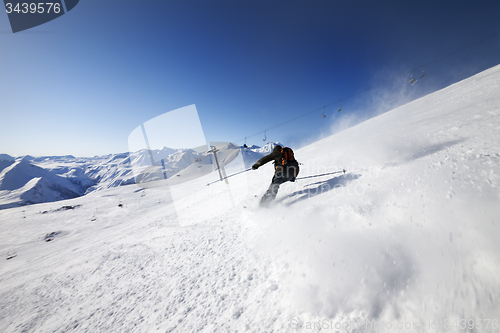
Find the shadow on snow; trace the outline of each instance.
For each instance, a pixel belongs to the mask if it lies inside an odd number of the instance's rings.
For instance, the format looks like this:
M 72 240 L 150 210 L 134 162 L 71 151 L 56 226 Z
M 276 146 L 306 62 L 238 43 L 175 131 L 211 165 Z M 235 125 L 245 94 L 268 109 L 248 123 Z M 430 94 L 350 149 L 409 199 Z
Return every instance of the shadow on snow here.
M 339 176 L 333 177 L 325 181 L 321 181 L 313 183 L 307 184 L 303 190 L 297 191 L 285 196 L 276 202 L 282 202 L 288 199 L 293 198 L 293 200 L 284 205 L 291 205 L 295 203 L 330 191 L 334 189 L 347 186 L 350 182 L 357 179 L 362 176 L 359 174 L 347 174 Z

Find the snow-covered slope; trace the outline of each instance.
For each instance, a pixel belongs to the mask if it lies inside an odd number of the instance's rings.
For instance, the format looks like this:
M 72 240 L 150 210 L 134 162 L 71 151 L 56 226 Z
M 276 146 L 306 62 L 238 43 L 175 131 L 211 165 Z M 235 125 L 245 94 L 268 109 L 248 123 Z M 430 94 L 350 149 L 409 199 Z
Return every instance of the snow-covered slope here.
M 12 165 L 16 161 L 12 160 L 0 160 L 0 172 L 4 170 L 6 168 Z
M 7 259 L 0 266 L 0 330 L 4 332 L 75 332 L 319 332 L 462 332 L 497 332 L 500 318 L 500 250 L 499 203 L 500 121 L 500 65 L 477 75 L 294 152 L 302 164 L 299 178 L 346 168 L 347 174 L 302 179 L 281 185 L 276 207 L 260 210 L 257 203 L 271 180 L 273 169 L 270 164 L 206 187 L 207 183 L 218 178 L 217 171 L 175 186 L 144 189 L 134 185 L 96 191 L 80 198 L 0 211 L 0 251 Z M 229 164 L 225 171 L 237 171 Z

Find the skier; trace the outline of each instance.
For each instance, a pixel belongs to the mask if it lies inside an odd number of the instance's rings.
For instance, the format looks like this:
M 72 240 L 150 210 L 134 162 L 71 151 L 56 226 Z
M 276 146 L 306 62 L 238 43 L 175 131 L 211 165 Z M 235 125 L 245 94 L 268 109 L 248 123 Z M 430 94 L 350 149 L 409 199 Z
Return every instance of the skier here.
M 257 169 L 261 166 L 273 160 L 274 160 L 275 169 L 275 173 L 272 179 L 272 181 L 268 189 L 260 201 L 261 206 L 266 206 L 275 199 L 280 185 L 285 182 L 289 181 L 294 182 L 299 172 L 299 166 L 293 155 L 293 151 L 289 148 L 276 145 L 271 153 L 258 160 L 252 167 L 253 171 Z

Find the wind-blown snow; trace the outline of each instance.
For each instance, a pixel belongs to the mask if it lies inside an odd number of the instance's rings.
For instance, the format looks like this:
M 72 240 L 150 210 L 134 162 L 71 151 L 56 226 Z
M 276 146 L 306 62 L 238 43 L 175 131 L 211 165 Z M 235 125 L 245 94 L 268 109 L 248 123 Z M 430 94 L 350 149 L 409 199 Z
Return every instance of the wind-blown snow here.
M 316 332 L 321 329 L 334 332 L 458 332 L 463 324 L 474 332 L 494 332 L 500 321 L 500 229 L 499 225 L 500 97 L 500 65 L 477 75 L 294 152 L 301 163 L 300 177 L 346 169 L 348 173 L 299 180 L 282 185 L 274 208 L 258 209 L 258 203 L 274 172 L 271 164 L 229 179 L 229 186 L 222 182 L 204 186 L 219 177 L 217 172 L 175 186 L 145 190 L 133 185 L 95 191 L 78 199 L 0 210 L 0 252 L 5 256 L 0 267 L 0 329 L 4 332 L 65 332 L 69 331 L 132 332 Z M 177 216 L 191 216 L 193 223 L 180 225 Z M 46 235 L 54 232 L 52 241 L 45 242 Z

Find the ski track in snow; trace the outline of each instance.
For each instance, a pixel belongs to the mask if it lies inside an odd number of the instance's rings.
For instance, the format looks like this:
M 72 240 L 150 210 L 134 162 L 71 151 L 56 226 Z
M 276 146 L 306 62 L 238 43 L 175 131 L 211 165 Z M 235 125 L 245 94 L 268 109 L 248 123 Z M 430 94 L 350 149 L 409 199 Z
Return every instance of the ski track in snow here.
M 256 208 L 261 196 L 269 184 L 273 170 L 269 165 L 230 179 L 232 195 L 229 201 L 224 183 L 205 186 L 215 175 L 170 188 L 172 195 L 185 196 L 174 203 L 167 191 L 159 189 L 142 190 L 134 185 L 94 192 L 81 198 L 4 210 L 0 211 L 0 252 L 4 257 L 0 262 L 0 331 L 8 332 L 317 332 L 322 324 L 325 331 L 360 332 L 353 323 L 412 323 L 411 329 L 399 330 L 406 332 L 465 331 L 458 328 L 449 330 L 429 328 L 429 322 L 488 319 L 500 321 L 500 248 L 499 207 L 500 117 L 500 65 L 482 73 L 296 151 L 295 156 L 302 163 L 300 177 L 345 169 L 349 173 L 301 180 L 282 185 L 275 205 L 269 209 Z M 495 330 L 475 327 L 468 331 L 487 332 Z M 56 232 L 53 241 L 45 242 L 45 235 Z M 70 204 L 74 209 L 56 210 Z

